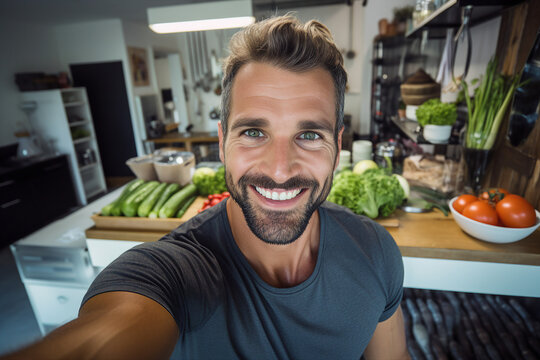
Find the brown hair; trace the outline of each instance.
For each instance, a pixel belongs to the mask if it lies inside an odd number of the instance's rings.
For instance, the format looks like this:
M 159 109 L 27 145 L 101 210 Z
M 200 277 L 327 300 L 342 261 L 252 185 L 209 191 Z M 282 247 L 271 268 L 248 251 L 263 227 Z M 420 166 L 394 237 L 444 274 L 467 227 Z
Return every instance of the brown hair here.
M 232 38 L 229 45 L 230 54 L 225 60 L 223 66 L 224 74 L 222 82 L 221 119 L 224 135 L 227 131 L 227 123 L 230 112 L 231 102 L 231 91 L 234 79 L 239 69 L 244 65 L 250 62 L 264 62 L 288 70 L 302 72 L 320 67 L 329 71 L 334 81 L 336 104 L 336 118 L 335 139 L 343 126 L 344 95 L 347 79 L 347 75 L 343 67 L 343 58 L 333 39 L 331 34 L 327 27 L 318 21 L 312 20 L 304 24 L 290 14 L 285 16 L 273 17 L 254 24 L 235 34 Z

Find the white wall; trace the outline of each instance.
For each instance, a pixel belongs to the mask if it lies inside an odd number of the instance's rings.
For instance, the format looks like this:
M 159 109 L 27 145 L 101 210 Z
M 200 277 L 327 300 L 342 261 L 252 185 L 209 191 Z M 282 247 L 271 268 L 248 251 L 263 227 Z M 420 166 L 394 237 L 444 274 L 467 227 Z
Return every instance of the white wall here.
M 3 19 L 0 23 L 0 45 L 3 50 L 0 56 L 0 147 L 18 141 L 13 134 L 18 128 L 17 122 L 27 122 L 26 115 L 20 110 L 19 106 L 21 99 L 20 93 L 15 83 L 15 73 L 22 72 L 42 72 L 54 74 L 67 70 L 60 62 L 54 30 L 52 26 L 38 25 L 30 23 L 13 22 Z
M 123 21 L 122 25 L 126 46 L 133 47 L 143 48 L 147 50 L 148 58 L 149 76 L 150 86 L 139 86 L 133 87 L 133 94 L 138 95 L 159 94 L 159 87 L 157 82 L 157 78 L 155 70 L 154 57 L 154 49 L 159 49 L 163 51 L 174 53 L 179 51 L 178 36 L 173 34 L 157 34 L 151 31 L 147 25 Z
M 106 19 L 108 20 L 91 21 L 72 24 L 60 25 L 55 28 L 58 41 L 60 58 L 65 67 L 68 69 L 70 64 L 75 64 L 114 61 L 121 61 L 123 65 L 126 88 L 128 91 L 128 101 L 131 116 L 136 148 L 138 154 L 143 154 L 144 150 L 141 139 L 144 133 L 142 127 L 137 121 L 133 96 L 131 91 L 132 85 L 128 64 L 126 44 L 121 19 Z

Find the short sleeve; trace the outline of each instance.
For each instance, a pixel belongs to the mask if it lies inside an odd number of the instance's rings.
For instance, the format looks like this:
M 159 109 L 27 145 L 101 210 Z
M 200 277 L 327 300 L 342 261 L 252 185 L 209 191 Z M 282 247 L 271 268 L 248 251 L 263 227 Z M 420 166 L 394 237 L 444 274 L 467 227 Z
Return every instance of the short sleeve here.
M 379 322 L 385 321 L 392 316 L 402 301 L 403 292 L 404 270 L 402 256 L 398 247 L 391 235 L 381 226 L 377 224 L 376 227 L 383 253 L 383 259 L 381 272 L 383 275 L 383 284 L 385 284 L 386 300 L 386 304 L 384 310 L 379 319 Z
M 82 305 L 92 297 L 102 293 L 113 291 L 124 291 L 137 293 L 152 299 L 164 307 L 173 317 L 177 323 L 182 334 L 202 324 L 211 314 L 216 306 L 222 292 L 222 274 L 218 264 L 212 254 L 198 243 L 184 239 L 175 239 L 175 234 L 171 233 L 157 242 L 141 244 L 127 251 L 114 261 L 102 271 L 91 285 L 83 300 Z

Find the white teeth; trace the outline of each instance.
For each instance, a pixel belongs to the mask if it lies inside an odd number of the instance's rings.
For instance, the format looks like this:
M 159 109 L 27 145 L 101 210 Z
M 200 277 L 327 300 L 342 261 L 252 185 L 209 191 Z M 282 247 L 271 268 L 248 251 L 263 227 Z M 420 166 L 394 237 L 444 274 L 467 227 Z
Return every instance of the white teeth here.
M 275 191 L 272 192 L 272 191 L 258 187 L 255 187 L 257 191 L 258 192 L 263 196 L 269 199 L 282 201 L 287 200 L 289 200 L 297 196 L 297 195 L 302 191 L 298 189 L 290 191 L 277 193 L 279 192 Z

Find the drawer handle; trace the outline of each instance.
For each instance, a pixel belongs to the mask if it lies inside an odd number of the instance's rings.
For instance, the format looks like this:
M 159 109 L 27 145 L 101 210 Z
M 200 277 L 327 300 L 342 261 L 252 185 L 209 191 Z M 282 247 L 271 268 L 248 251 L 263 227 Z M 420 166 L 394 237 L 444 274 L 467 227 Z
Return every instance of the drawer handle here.
M 64 304 L 68 302 L 68 298 L 65 296 L 61 295 L 57 297 L 57 299 L 60 304 Z
M 16 199 L 5 203 L 1 205 L 0 206 L 3 209 L 5 209 L 17 204 L 21 202 L 21 200 L 20 199 Z
M 14 180 L 8 180 L 0 183 L 0 187 L 8 186 L 14 183 Z

